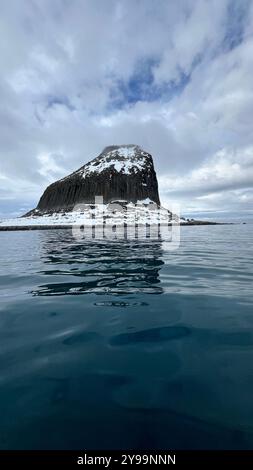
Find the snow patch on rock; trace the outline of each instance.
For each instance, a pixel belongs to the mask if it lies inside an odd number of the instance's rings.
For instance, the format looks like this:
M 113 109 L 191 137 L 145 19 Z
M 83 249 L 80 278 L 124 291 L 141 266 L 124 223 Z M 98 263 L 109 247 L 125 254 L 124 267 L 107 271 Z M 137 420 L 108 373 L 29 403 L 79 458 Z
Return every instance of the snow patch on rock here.
M 128 225 L 141 224 L 150 224 L 171 223 L 173 222 L 180 223 L 184 221 L 176 216 L 171 214 L 171 212 L 165 208 L 154 209 L 152 202 L 148 197 L 144 200 L 140 201 L 137 204 L 129 203 L 120 210 L 118 202 L 107 204 L 98 204 L 94 205 L 84 204 L 80 205 L 80 209 L 63 213 L 57 212 L 49 214 L 31 216 L 12 219 L 5 219 L 0 222 L 0 227 L 10 227 L 45 226 L 66 226 L 81 225 L 88 226 L 105 224 L 108 225 L 124 225 L 126 222 Z
M 99 173 L 111 168 L 117 171 L 127 175 L 133 174 L 143 170 L 147 167 L 148 163 L 147 159 L 148 155 L 147 153 L 143 151 L 137 146 L 122 146 L 107 152 L 104 156 L 102 155 L 84 166 L 80 171 L 84 177 L 92 173 Z

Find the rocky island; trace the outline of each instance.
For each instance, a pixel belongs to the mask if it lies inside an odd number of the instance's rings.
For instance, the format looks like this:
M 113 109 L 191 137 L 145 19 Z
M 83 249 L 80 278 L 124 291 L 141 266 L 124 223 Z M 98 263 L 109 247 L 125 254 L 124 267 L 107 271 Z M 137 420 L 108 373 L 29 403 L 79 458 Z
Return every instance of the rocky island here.
M 102 196 L 105 205 L 115 200 L 123 200 L 128 202 L 137 203 L 138 201 L 149 200 L 155 202 L 159 207 L 160 203 L 156 174 L 154 168 L 152 156 L 136 145 L 128 145 L 118 146 L 114 145 L 105 148 L 100 155 L 84 165 L 79 169 L 71 174 L 47 187 L 39 201 L 37 208 L 37 213 L 42 213 L 65 211 L 73 210 L 74 206 L 79 203 L 90 204 L 95 204 L 95 196 Z
M 161 206 L 160 202 L 157 179 L 152 156 L 138 145 L 115 145 L 106 147 L 97 157 L 90 161 L 74 172 L 48 186 L 42 195 L 36 208 L 31 210 L 23 216 L 18 218 L 5 220 L 0 223 L 0 230 L 60 228 L 68 228 L 74 225 L 116 224 L 121 225 L 126 223 L 126 212 L 128 216 L 127 222 L 133 225 L 138 224 L 170 224 L 175 223 L 184 225 L 208 224 L 212 222 L 205 222 L 181 219 L 169 210 Z

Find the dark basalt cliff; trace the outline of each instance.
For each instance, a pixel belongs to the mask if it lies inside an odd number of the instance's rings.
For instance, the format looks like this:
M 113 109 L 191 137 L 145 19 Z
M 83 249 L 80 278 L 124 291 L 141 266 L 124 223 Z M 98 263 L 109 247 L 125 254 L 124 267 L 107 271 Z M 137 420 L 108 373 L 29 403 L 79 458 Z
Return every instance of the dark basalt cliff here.
M 114 200 L 124 200 L 135 203 L 140 200 L 150 200 L 160 205 L 157 180 L 154 168 L 152 156 L 136 145 L 124 145 L 120 146 L 112 146 L 106 147 L 100 155 L 70 175 L 48 186 L 39 201 L 36 212 L 42 213 L 72 210 L 76 204 L 83 203 L 94 204 L 95 200 L 95 196 L 103 196 L 104 203 L 108 203 Z

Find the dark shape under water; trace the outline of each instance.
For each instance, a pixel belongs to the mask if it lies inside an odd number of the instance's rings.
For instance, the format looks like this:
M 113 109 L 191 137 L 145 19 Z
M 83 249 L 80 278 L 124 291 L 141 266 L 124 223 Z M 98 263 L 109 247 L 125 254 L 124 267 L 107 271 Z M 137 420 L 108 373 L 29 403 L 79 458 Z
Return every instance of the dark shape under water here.
M 155 328 L 144 330 L 138 331 L 131 333 L 126 333 L 116 336 L 112 338 L 110 343 L 113 345 L 122 345 L 133 344 L 141 342 L 159 342 L 168 341 L 181 338 L 191 334 L 191 330 L 184 326 L 166 326 L 164 327 Z

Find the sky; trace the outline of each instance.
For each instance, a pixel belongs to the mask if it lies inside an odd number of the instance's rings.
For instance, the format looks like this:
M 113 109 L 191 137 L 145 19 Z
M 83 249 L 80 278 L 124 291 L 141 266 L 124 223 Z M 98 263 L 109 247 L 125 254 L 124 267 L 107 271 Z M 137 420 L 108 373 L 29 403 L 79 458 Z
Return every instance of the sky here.
M 70 173 L 98 155 L 106 145 L 121 144 L 137 144 L 152 154 L 158 178 L 161 202 L 167 207 L 176 202 L 180 205 L 182 215 L 217 218 L 246 217 L 253 216 L 253 0 L 4 0 L 1 4 L 0 29 L 0 217 L 19 215 L 36 206 L 39 198 L 48 184 Z

